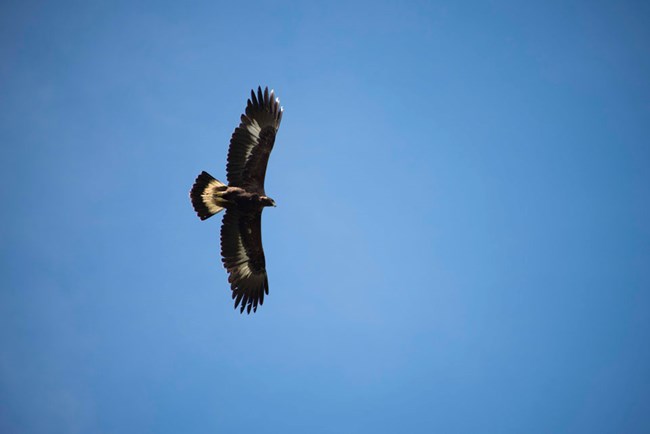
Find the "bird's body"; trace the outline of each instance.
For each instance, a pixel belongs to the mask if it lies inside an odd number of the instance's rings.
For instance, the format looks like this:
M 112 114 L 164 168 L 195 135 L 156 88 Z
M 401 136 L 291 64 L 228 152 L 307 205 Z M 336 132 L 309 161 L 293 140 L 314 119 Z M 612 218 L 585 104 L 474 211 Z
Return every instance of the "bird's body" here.
M 236 309 L 241 304 L 241 313 L 245 310 L 249 313 L 263 303 L 264 295 L 268 293 L 268 283 L 261 237 L 261 215 L 264 207 L 275 206 L 275 202 L 267 196 L 264 190 L 264 181 L 268 159 L 275 141 L 275 137 L 281 121 L 283 111 L 273 93 L 258 88 L 257 96 L 253 90 L 245 112 L 241 117 L 241 122 L 232 135 L 228 155 L 227 173 L 228 185 L 223 184 L 204 171 L 197 178 L 190 192 L 191 203 L 202 221 L 226 209 L 221 230 L 221 246 L 222 260 L 229 274 L 229 280 Z

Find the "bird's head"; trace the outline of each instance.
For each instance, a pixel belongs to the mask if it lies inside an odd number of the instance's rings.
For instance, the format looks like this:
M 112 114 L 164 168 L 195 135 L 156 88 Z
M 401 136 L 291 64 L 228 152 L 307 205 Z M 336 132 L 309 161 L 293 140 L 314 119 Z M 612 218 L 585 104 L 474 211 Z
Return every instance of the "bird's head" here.
M 269 206 L 276 207 L 276 203 L 275 202 L 272 198 L 265 196 L 262 199 L 263 205 L 265 206 Z

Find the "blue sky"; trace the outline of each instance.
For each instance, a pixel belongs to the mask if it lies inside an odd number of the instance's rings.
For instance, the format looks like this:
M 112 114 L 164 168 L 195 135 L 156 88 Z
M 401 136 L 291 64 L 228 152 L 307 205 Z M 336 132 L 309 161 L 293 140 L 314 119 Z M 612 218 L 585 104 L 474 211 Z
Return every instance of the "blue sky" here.
M 650 49 L 650 8 L 644 2 L 385 2 L 7 2 L 0 5 L 0 284 L 0 431 L 10 433 L 611 433 L 642 433 L 650 431 Z M 243 316 L 233 309 L 218 246 L 220 218 L 201 223 L 191 209 L 187 190 L 202 169 L 224 180 L 227 145 L 252 86 L 274 87 L 286 110 L 267 174 L 266 189 L 279 205 L 264 212 L 263 235 L 271 293 L 255 315 Z

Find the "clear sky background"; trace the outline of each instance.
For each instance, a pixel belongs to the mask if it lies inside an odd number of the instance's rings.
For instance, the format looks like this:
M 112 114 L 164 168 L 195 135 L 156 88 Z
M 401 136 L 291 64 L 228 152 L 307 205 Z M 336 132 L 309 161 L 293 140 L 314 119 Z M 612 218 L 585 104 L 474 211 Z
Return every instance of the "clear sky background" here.
M 0 7 L 0 429 L 1 433 L 645 433 L 650 430 L 650 13 L 648 2 L 558 1 L 412 2 L 375 0 L 334 2 L 59 2 L 3 1 Z M 263 235 L 271 292 L 256 315 L 240 315 L 233 307 L 219 252 L 220 217 L 200 223 L 189 202 L 188 190 L 201 169 L 223 180 L 228 142 L 252 87 L 274 87 L 286 110 L 267 173 L 266 189 L 279 205 L 264 212 Z

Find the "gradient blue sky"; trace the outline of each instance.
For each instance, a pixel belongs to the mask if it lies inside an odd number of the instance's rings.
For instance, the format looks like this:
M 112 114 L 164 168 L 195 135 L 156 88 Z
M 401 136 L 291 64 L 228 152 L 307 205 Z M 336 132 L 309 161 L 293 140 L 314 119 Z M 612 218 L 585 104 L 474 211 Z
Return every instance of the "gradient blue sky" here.
M 412 2 L 61 2 L 3 1 L 0 7 L 0 284 L 0 429 L 1 433 L 644 433 L 650 432 L 650 6 L 645 2 L 558 1 Z M 224 180 L 228 141 L 253 86 L 273 86 L 286 110 L 267 174 L 266 189 L 279 205 L 264 212 L 263 235 L 271 292 L 257 315 L 243 316 L 234 311 L 217 244 L 220 218 L 201 223 L 191 209 L 187 190 L 202 169 Z

